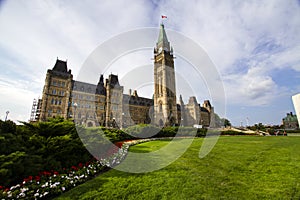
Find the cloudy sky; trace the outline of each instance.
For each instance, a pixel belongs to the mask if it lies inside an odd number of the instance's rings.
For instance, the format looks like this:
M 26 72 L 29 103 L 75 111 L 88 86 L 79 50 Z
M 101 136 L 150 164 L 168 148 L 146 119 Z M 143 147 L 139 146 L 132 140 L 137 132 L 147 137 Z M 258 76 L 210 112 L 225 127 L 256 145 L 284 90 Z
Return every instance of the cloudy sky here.
M 168 35 L 168 30 L 176 31 L 190 38 L 203 48 L 215 66 L 219 73 L 224 86 L 226 98 L 226 115 L 235 125 L 246 124 L 247 117 L 250 124 L 259 122 L 271 124 L 279 124 L 287 112 L 294 111 L 291 96 L 300 92 L 300 1 L 292 0 L 240 1 L 236 0 L 228 1 L 208 0 L 192 1 L 137 1 L 91 1 L 54 1 L 16 1 L 0 1 L 0 96 L 0 118 L 4 120 L 6 110 L 10 111 L 8 118 L 16 121 L 29 119 L 33 99 L 41 96 L 47 69 L 52 68 L 57 58 L 68 61 L 68 66 L 76 78 L 83 64 L 89 55 L 100 45 L 118 34 L 137 29 L 151 27 L 159 27 L 160 18 L 162 14 L 168 17 L 164 22 Z M 120 66 L 120 71 L 116 68 L 111 72 L 121 75 L 126 72 L 127 66 L 134 65 L 131 61 L 141 61 L 140 65 L 151 65 L 152 49 L 145 58 L 146 53 L 128 55 L 115 62 Z M 199 102 L 209 98 L 209 92 L 205 92 L 196 95 Z M 179 59 L 175 63 L 179 71 L 185 64 Z M 199 84 L 203 84 L 204 80 L 199 80 Z M 217 113 L 218 107 L 214 106 Z

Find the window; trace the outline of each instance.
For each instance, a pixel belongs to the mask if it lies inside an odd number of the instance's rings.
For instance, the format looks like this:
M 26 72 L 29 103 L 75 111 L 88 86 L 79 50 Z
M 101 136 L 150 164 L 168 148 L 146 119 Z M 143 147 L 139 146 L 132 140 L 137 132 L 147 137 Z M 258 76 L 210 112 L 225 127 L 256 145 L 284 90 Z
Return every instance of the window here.
M 172 106 L 173 107 L 171 102 L 169 102 L 169 109 L 172 110 Z
M 53 95 L 56 95 L 57 92 L 56 89 L 53 89 L 52 92 Z
M 52 97 L 51 104 L 54 104 L 55 102 L 55 101 Z
M 65 87 L 65 82 L 62 82 L 61 86 L 64 87 Z
M 159 112 L 162 112 L 162 102 L 160 100 L 159 105 Z
M 48 111 L 48 117 L 51 117 L 52 114 L 52 110 L 50 108 Z

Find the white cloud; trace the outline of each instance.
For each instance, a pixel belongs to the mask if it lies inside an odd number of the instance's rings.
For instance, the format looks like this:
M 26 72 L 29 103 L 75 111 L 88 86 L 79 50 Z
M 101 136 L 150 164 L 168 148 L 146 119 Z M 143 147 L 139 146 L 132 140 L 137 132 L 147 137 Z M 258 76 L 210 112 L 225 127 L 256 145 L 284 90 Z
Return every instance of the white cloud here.
M 277 92 L 278 88 L 276 84 L 270 76 L 263 75 L 264 68 L 259 67 L 252 67 L 244 74 L 239 74 L 229 75 L 224 77 L 225 82 L 225 88 L 227 97 L 233 104 L 248 105 L 256 106 L 265 105 L 271 102 L 273 97 L 278 94 Z

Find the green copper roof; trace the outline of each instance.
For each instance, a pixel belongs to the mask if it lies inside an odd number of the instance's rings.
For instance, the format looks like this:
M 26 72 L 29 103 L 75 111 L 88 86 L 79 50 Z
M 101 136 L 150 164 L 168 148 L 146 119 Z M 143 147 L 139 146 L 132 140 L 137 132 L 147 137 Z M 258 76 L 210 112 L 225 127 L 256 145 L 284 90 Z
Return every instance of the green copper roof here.
M 163 47 L 167 47 L 169 50 L 169 44 L 166 33 L 164 27 L 164 26 L 162 23 L 160 26 L 160 30 L 157 44 L 160 45 L 162 44 Z

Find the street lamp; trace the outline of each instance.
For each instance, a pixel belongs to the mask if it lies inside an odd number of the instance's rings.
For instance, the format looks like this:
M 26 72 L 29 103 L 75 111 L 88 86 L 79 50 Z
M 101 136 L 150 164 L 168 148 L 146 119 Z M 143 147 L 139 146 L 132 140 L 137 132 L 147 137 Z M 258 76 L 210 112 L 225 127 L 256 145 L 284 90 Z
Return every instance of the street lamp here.
M 78 104 L 76 102 L 73 104 L 74 108 L 74 122 L 76 125 L 76 111 Z
M 125 125 L 124 120 L 125 113 L 123 111 L 122 116 L 122 118 L 121 127 L 122 125 L 121 129 L 125 128 L 124 127 L 124 123 Z
M 5 121 L 7 121 L 7 116 L 8 118 L 9 111 L 6 111 L 6 114 Z
M 113 117 L 113 120 L 112 125 L 114 129 L 115 127 L 115 122 L 116 124 L 115 119 L 115 117 Z

